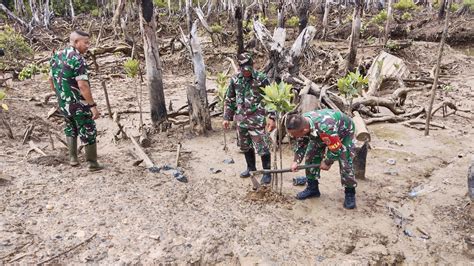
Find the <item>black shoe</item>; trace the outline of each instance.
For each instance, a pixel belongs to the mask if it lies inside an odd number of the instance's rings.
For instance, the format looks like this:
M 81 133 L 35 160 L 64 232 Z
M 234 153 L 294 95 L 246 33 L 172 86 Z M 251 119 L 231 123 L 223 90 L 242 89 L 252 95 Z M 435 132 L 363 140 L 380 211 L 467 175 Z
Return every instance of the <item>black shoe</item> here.
M 264 169 L 270 170 L 271 168 L 271 156 L 270 154 L 266 154 L 262 156 L 261 157 L 263 170 Z M 272 178 L 271 174 L 267 173 L 269 174 L 263 174 L 263 175 L 260 182 L 263 185 L 270 184 L 272 179 Z
M 307 179 L 307 185 L 306 189 L 300 192 L 296 195 L 296 198 L 299 200 L 303 200 L 309 198 L 316 197 L 320 197 L 319 185 L 318 180 Z
M 347 209 L 352 209 L 356 208 L 355 188 L 347 188 L 346 186 L 345 191 L 345 197 L 343 206 Z
M 255 153 L 254 149 L 250 149 L 250 150 L 244 153 L 246 161 L 247 166 L 246 170 L 241 173 L 240 176 L 242 178 L 250 177 L 250 171 L 256 171 L 256 168 L 255 163 L 256 165 Z

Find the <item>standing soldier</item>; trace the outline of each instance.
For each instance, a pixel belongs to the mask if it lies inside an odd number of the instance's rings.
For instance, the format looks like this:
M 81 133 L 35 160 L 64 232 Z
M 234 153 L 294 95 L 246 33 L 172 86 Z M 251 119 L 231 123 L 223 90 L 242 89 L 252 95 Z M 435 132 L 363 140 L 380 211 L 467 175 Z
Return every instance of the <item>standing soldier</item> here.
M 329 109 L 323 109 L 304 113 L 303 115 L 295 114 L 287 116 L 286 127 L 289 134 L 297 139 L 294 160 L 291 169 L 296 172 L 298 165 L 306 155 L 305 164 L 320 164 L 319 168 L 306 169 L 306 174 L 308 181 L 307 188 L 301 192 L 297 194 L 296 198 L 300 200 L 312 197 L 319 197 L 320 195 L 318 179 L 320 178 L 320 169 L 328 171 L 335 160 L 339 161 L 340 168 L 341 182 L 345 189 L 344 209 L 352 209 L 356 208 L 355 189 L 357 183 L 355 179 L 353 164 L 354 150 L 354 143 L 353 141 L 355 126 L 351 118 L 341 112 L 336 111 Z
M 96 125 L 94 120 L 98 118 L 100 114 L 94 101 L 92 95 L 88 75 L 87 65 L 83 56 L 87 51 L 89 47 L 89 35 L 81 31 L 75 31 L 70 34 L 70 47 L 67 48 L 54 54 L 50 61 L 50 86 L 57 95 L 59 106 L 64 115 L 66 123 L 65 130 L 69 152 L 70 165 L 75 166 L 79 165 L 77 153 L 77 136 L 85 145 L 86 159 L 89 164 L 89 170 L 94 172 L 103 168 L 97 161 L 96 130 Z
M 270 143 L 268 134 L 265 130 L 265 122 L 270 130 L 275 127 L 274 118 L 269 116 L 266 120 L 267 113 L 262 102 L 262 88 L 270 84 L 264 73 L 253 70 L 253 60 L 251 54 L 245 52 L 237 56 L 238 61 L 240 68 L 240 72 L 231 78 L 230 83 L 227 89 L 224 105 L 224 119 L 223 124 L 224 130 L 229 128 L 230 121 L 236 120 L 238 140 L 240 148 L 244 153 L 247 166 L 246 170 L 241 173 L 239 177 L 250 177 L 250 171 L 256 171 L 256 162 L 255 149 L 261 157 L 262 165 L 263 169 L 271 169 L 271 158 L 269 144 Z M 269 184 L 271 181 L 271 174 L 264 174 L 261 180 L 261 184 Z

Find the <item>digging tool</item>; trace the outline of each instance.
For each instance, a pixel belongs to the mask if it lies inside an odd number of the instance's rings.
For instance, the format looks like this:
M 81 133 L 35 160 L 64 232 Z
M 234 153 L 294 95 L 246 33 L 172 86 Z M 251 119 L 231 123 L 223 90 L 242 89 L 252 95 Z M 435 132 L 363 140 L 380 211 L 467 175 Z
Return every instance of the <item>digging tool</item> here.
M 259 182 L 256 180 L 255 175 L 263 174 L 268 173 L 272 174 L 273 173 L 281 173 L 292 172 L 291 168 L 284 168 L 286 169 L 281 169 L 271 170 L 265 169 L 261 170 L 253 171 L 250 172 L 251 176 L 250 177 L 253 187 L 251 188 L 254 190 L 258 190 L 260 187 L 261 186 Z M 297 167 L 297 170 L 300 170 L 314 168 L 320 167 L 320 164 L 311 164 L 307 165 L 301 165 Z

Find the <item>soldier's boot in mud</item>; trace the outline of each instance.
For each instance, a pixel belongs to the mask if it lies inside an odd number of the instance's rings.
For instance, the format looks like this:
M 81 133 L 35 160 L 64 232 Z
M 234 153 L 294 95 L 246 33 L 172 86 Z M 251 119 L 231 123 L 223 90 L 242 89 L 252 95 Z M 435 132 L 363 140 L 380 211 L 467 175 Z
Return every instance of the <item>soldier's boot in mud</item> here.
M 255 153 L 254 149 L 251 149 L 244 153 L 247 166 L 247 169 L 240 174 L 241 179 L 242 178 L 245 178 L 250 177 L 250 171 L 256 171 L 256 162 Z
M 77 137 L 73 137 L 67 136 L 66 139 L 69 152 L 69 165 L 73 166 L 74 167 L 79 165 L 78 155 L 77 146 Z
M 261 157 L 263 170 L 264 169 L 270 170 L 271 168 L 271 156 L 270 154 L 266 154 L 262 156 Z M 262 177 L 260 182 L 262 185 L 266 185 L 271 183 L 271 180 L 272 178 L 270 173 L 264 173 Z
M 319 184 L 318 180 L 314 179 L 308 179 L 307 182 L 307 187 L 302 191 L 297 194 L 296 197 L 299 200 L 303 200 L 309 198 L 316 197 L 320 197 Z
M 86 145 L 85 148 L 86 155 L 86 159 L 89 165 L 89 171 L 98 171 L 104 169 L 104 167 L 97 162 L 97 146 L 95 142 L 94 144 Z
M 356 192 L 354 187 L 351 188 L 347 187 L 345 189 L 345 197 L 343 206 L 347 209 L 352 209 L 356 208 L 356 200 L 355 196 Z

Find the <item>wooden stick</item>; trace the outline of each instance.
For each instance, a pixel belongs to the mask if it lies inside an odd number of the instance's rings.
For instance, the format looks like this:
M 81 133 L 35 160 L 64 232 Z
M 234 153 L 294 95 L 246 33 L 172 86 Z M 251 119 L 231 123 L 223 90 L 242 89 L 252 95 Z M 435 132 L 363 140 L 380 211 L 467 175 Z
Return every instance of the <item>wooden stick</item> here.
M 137 155 L 143 160 L 147 168 L 151 168 L 156 166 L 155 165 L 153 162 L 143 150 L 139 144 L 132 135 L 127 132 L 124 129 L 124 131 L 126 134 L 131 140 L 134 145 L 134 150 Z
M 38 265 L 42 265 L 47 263 L 59 257 L 68 253 L 82 245 L 91 241 L 97 234 L 98 233 L 94 233 L 92 236 L 76 245 L 48 259 L 39 263 L 38 264 Z
M 29 124 L 31 125 L 28 125 L 23 136 L 22 146 L 23 145 L 24 145 L 31 135 L 32 132 L 35 126 L 34 124 Z
M 29 145 L 31 148 L 33 150 L 44 156 L 46 156 L 48 155 L 44 152 L 38 147 L 36 145 L 31 139 L 29 142 Z
M 282 169 L 270 170 L 266 169 L 254 171 L 251 171 L 251 175 L 265 174 L 270 173 L 270 174 L 275 173 L 281 173 L 292 172 L 292 169 L 290 168 L 286 168 Z M 305 169 L 314 168 L 320 167 L 320 164 L 310 164 L 308 165 L 299 165 L 297 168 L 297 170 L 301 170 Z
M 175 161 L 176 169 L 179 165 L 180 153 L 182 144 L 179 141 L 178 144 L 176 154 L 176 159 Z
M 440 66 L 445 42 L 448 31 L 449 20 L 449 16 L 452 3 L 452 0 L 448 0 L 447 6 L 447 10 L 446 15 L 444 28 L 442 36 L 439 47 L 437 62 L 435 72 L 434 80 L 433 85 L 431 91 L 431 96 L 426 118 L 424 135 L 426 136 L 429 135 L 429 127 L 432 114 L 432 109 L 436 94 L 436 90 L 438 85 L 438 81 L 440 70 Z
M 102 87 L 104 91 L 104 94 L 106 102 L 108 113 L 109 118 L 112 119 L 113 117 L 112 118 L 112 113 L 109 99 L 105 81 L 103 80 L 101 83 Z

